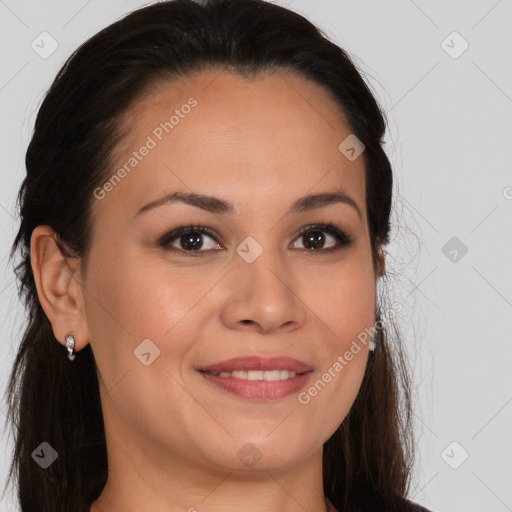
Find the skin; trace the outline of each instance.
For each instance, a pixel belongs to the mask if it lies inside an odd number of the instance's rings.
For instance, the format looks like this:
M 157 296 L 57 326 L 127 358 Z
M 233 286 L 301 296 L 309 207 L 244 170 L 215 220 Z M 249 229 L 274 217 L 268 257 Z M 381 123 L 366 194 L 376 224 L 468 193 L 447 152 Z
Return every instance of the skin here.
M 322 446 L 346 417 L 359 389 L 369 353 L 366 345 L 307 405 L 299 403 L 296 392 L 278 400 L 256 401 L 235 396 L 207 382 L 196 369 L 228 358 L 251 355 L 294 357 L 315 368 L 303 390 L 307 390 L 350 346 L 360 333 L 374 324 L 376 281 L 385 263 L 381 252 L 376 268 L 373 264 L 366 214 L 363 156 L 350 162 L 337 147 L 352 132 L 343 113 L 322 87 L 300 76 L 284 71 L 248 80 L 234 74 L 210 70 L 156 85 L 130 109 L 123 121 L 128 133 L 115 153 L 114 173 L 159 125 L 193 96 L 198 103 L 187 115 L 155 146 L 102 200 L 92 198 L 93 233 L 87 260 L 65 259 L 57 248 L 53 230 L 47 226 L 36 227 L 32 236 L 32 264 L 40 300 L 60 343 L 73 331 L 78 352 L 90 342 L 97 364 L 109 459 L 108 483 L 90 512 L 190 511 L 326 511 L 322 481 Z M 212 213 L 184 203 L 167 204 L 136 216 L 140 207 L 173 191 L 205 193 L 235 203 L 235 214 Z M 158 239 L 175 228 L 192 224 L 209 227 L 219 236 L 201 235 L 204 252 L 189 254 L 177 238 L 169 248 L 158 247 Z M 339 245 L 327 231 L 324 245 L 312 250 L 298 231 L 310 224 L 331 222 L 351 237 L 353 242 L 330 253 L 321 248 Z M 303 195 L 342 190 L 359 208 L 340 202 L 301 213 L 286 214 L 291 204 Z M 251 235 L 264 251 L 250 264 L 235 252 L 238 245 Z M 133 352 L 147 338 L 159 348 L 161 354 L 146 367 Z M 255 446 L 262 458 L 249 468 L 236 455 L 247 442 Z

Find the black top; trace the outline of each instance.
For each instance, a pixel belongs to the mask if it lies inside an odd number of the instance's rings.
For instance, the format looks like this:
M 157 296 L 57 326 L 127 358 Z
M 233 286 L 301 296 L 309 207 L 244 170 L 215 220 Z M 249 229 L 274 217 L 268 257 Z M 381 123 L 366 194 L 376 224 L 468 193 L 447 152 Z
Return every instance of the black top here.
M 427 509 L 417 504 L 410 502 L 409 502 L 411 506 L 410 511 L 411 512 L 432 512 Z
M 404 505 L 408 508 L 401 508 L 401 510 L 403 510 L 407 512 L 433 512 L 429 510 L 418 504 L 412 502 L 408 500 L 402 500 Z M 327 498 L 327 501 L 330 507 L 331 507 L 330 510 L 336 510 L 333 505 L 331 501 Z M 385 512 L 387 511 L 381 510 L 368 510 L 364 512 Z

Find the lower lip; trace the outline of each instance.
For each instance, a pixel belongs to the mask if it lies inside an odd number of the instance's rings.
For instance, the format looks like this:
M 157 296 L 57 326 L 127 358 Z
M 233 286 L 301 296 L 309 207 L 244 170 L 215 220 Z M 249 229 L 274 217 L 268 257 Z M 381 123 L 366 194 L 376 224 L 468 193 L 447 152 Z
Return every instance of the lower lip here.
M 273 381 L 252 381 L 230 377 L 221 377 L 205 372 L 200 372 L 205 379 L 211 382 L 220 388 L 230 393 L 242 398 L 258 400 L 278 399 L 293 393 L 297 393 L 304 385 L 309 376 L 313 372 L 308 372 L 285 380 Z

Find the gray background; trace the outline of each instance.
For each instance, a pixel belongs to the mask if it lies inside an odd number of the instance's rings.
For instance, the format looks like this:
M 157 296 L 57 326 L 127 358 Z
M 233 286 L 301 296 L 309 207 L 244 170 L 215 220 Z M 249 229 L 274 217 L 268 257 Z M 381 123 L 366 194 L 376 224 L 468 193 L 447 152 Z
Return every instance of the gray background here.
M 512 400 L 511 343 L 512 281 L 511 277 L 512 149 L 512 65 L 511 1 L 339 0 L 284 0 L 280 3 L 302 13 L 323 28 L 327 35 L 353 54 L 389 116 L 387 150 L 396 171 L 395 234 L 388 250 L 388 271 L 393 277 L 392 300 L 403 307 L 399 316 L 414 372 L 418 455 L 410 497 L 434 511 L 512 511 Z M 1 71 L 0 75 L 1 143 L 0 200 L 0 327 L 0 385 L 3 392 L 20 338 L 24 312 L 19 302 L 8 252 L 16 231 L 15 198 L 24 173 L 24 156 L 38 106 L 60 66 L 73 50 L 88 37 L 146 1 L 30 1 L 0 0 Z M 59 43 L 56 51 L 44 59 L 30 47 L 34 40 L 38 45 L 45 30 Z M 4 433 L 0 455 L 0 483 L 4 484 L 12 444 Z M 9 492 L 0 503 L 0 511 L 17 511 Z M 4 420 L 5 405 L 2 401 L 0 419 Z

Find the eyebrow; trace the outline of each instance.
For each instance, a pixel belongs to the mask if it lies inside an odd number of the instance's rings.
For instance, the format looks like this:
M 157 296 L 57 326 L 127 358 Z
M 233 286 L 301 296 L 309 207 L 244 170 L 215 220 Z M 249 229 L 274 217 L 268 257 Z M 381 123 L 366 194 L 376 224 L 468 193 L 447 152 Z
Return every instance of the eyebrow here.
M 161 198 L 151 202 L 145 205 L 138 210 L 135 217 L 161 206 L 181 202 L 204 210 L 216 214 L 232 215 L 237 212 L 235 207 L 232 203 L 216 197 L 196 193 L 178 192 L 173 192 Z M 363 217 L 357 204 L 352 198 L 342 191 L 335 192 L 328 192 L 304 196 L 295 201 L 290 208 L 287 213 L 299 213 L 320 208 L 339 203 L 350 205 L 355 209 L 361 219 Z

